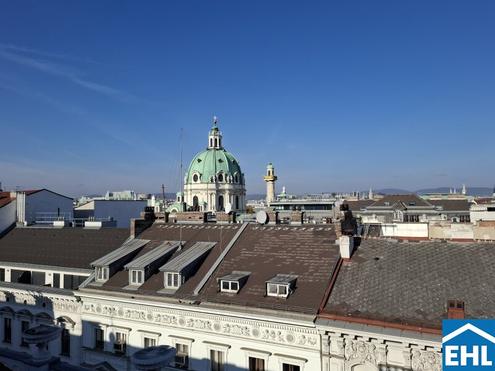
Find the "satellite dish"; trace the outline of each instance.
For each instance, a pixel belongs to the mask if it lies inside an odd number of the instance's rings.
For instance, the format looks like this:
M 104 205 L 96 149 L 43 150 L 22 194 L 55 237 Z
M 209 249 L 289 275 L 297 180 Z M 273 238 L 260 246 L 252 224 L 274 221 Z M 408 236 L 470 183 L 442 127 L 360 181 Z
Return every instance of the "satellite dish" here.
M 263 210 L 259 210 L 256 215 L 256 219 L 257 223 L 262 224 L 266 224 L 268 221 L 268 214 Z
M 225 207 L 225 212 L 226 214 L 230 214 L 230 213 L 232 210 L 232 205 L 229 203 L 227 203 Z

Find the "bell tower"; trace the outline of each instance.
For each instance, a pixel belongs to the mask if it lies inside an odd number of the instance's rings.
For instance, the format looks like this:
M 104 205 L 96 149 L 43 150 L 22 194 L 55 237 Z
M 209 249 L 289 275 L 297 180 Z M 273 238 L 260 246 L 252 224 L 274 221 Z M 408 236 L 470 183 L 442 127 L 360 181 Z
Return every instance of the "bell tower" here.
M 266 200 L 268 207 L 275 199 L 275 183 L 277 179 L 277 177 L 275 174 L 274 168 L 272 163 L 268 163 L 267 168 L 266 174 L 264 177 L 264 181 L 266 182 L 267 186 L 266 196 Z
M 213 125 L 209 133 L 208 144 L 208 149 L 222 149 L 222 135 L 217 125 L 217 121 L 218 121 L 216 116 L 214 116 L 213 119 Z

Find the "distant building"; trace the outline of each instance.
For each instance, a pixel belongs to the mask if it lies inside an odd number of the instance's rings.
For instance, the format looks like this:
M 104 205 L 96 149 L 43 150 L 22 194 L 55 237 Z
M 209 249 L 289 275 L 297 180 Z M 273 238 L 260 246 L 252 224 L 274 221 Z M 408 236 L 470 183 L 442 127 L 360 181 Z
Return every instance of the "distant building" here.
M 434 221 L 447 220 L 458 222 L 470 222 L 469 213 L 470 204 L 466 198 L 458 199 L 439 198 L 426 200 L 414 194 L 406 194 L 404 195 L 388 195 L 366 206 L 362 205 L 360 210 L 355 210 L 355 214 L 361 217 L 363 223 L 414 223 Z
M 244 174 L 242 172 L 239 163 L 235 157 L 223 147 L 222 135 L 218 127 L 216 118 L 214 118 L 214 122 L 208 136 L 208 144 L 207 149 L 197 154 L 192 160 L 185 175 L 184 182 L 184 192 L 183 196 L 185 204 L 186 211 L 220 212 L 229 209 L 235 212 L 243 212 L 246 208 L 246 194 Z M 181 201 L 175 203 L 168 208 L 169 212 L 183 211 Z M 178 193 L 178 199 L 182 198 Z
M 139 218 L 142 211 L 143 212 L 148 203 L 148 200 L 93 200 L 79 206 L 74 209 L 74 222 L 82 224 L 86 221 L 104 222 L 101 226 L 105 226 L 105 222 L 109 222 L 113 221 L 116 223 L 107 226 L 115 226 L 119 228 L 128 228 L 132 218 Z
M 46 223 L 51 224 L 56 220 L 71 220 L 73 215 L 73 199 L 46 189 L 38 189 L 36 190 L 29 190 L 5 192 L 0 192 L 0 233 L 14 223 L 18 223 L 23 225 L 40 224 Z

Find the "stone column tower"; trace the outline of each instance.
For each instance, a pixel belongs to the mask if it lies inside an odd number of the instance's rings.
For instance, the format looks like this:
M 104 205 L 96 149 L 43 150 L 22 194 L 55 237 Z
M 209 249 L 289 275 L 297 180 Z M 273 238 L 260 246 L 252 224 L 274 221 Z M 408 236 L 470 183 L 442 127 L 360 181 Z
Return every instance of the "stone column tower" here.
M 268 207 L 275 199 L 275 183 L 277 179 L 277 176 L 275 176 L 274 168 L 272 163 L 267 164 L 267 171 L 265 176 L 264 177 L 264 181 L 266 182 L 267 186 L 266 196 L 266 200 Z

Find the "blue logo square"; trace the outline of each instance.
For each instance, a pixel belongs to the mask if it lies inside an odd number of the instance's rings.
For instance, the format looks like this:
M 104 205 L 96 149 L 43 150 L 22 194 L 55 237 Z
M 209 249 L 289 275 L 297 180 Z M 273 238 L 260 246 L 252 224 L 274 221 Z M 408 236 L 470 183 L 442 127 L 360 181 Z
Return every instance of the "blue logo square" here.
M 482 371 L 495 370 L 495 320 L 443 320 L 442 325 L 442 331 L 443 335 L 442 342 L 442 363 L 444 371 Z

